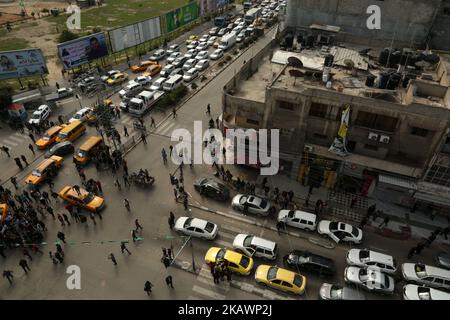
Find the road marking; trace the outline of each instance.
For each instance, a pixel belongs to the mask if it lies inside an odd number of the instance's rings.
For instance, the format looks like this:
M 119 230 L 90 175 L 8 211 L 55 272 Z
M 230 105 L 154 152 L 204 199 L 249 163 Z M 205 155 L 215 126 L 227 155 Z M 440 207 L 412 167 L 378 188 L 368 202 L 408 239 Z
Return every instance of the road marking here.
M 8 139 L 10 139 L 16 142 L 22 143 L 21 142 L 23 141 L 24 137 L 19 137 L 21 138 L 13 136 L 9 136 Z
M 14 147 L 18 145 L 18 143 L 12 142 L 6 139 L 2 141 L 2 143 L 8 145 L 10 147 Z
M 215 300 L 225 300 L 226 296 L 204 288 L 196 285 L 193 285 L 195 286 L 191 289 L 195 292 L 201 295 L 212 298 Z
M 188 300 L 205 300 L 202 298 L 196 297 L 191 295 L 191 296 L 188 297 Z
M 70 103 L 74 101 L 74 100 L 73 98 L 69 98 L 71 99 L 61 100 L 56 102 L 56 104 L 60 105 Z
M 229 290 L 229 285 L 224 287 L 219 284 L 215 284 L 212 278 L 209 280 L 202 277 L 198 277 L 197 280 L 198 281 L 211 287 L 226 294 Z M 218 294 L 221 294 L 217 292 L 215 292 Z
M 232 244 L 228 242 L 220 240 L 214 240 L 215 243 L 223 247 L 227 248 L 231 248 L 232 246 Z
M 158 133 L 160 133 L 163 129 L 169 125 L 173 125 L 175 123 L 168 121 L 166 121 L 166 122 L 162 124 L 162 125 L 157 128 L 155 132 Z
M 13 135 L 16 136 L 23 138 L 28 138 L 26 137 L 30 138 L 24 134 L 17 132 Z

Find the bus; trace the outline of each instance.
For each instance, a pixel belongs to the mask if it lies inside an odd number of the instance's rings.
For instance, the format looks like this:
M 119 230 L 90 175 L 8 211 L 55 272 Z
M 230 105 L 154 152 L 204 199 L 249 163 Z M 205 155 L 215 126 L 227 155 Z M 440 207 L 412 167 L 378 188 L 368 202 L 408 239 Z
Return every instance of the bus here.
M 248 11 L 247 12 L 244 19 L 247 25 L 248 25 L 252 24 L 255 20 L 257 18 L 261 15 L 262 8 L 253 8 Z

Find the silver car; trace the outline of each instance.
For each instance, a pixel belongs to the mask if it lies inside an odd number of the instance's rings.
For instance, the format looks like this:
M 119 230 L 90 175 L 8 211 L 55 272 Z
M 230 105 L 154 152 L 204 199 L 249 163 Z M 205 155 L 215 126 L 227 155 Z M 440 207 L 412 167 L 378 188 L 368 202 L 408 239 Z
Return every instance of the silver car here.
M 248 195 L 238 194 L 233 198 L 232 203 L 232 207 L 237 210 L 247 212 L 264 216 L 269 216 L 271 204 L 267 201 L 261 198 L 252 195 Z
M 181 217 L 177 219 L 175 224 L 174 229 L 178 232 L 191 236 L 203 239 L 212 240 L 217 236 L 218 229 L 217 225 L 211 222 L 202 219 L 189 217 Z
M 386 274 L 381 272 L 378 268 L 368 267 L 370 268 L 362 268 L 354 266 L 347 266 L 344 272 L 344 279 L 346 283 L 352 284 L 363 287 L 365 289 L 372 292 L 376 292 L 384 294 L 393 294 L 395 286 L 394 279 L 390 276 Z
M 357 290 L 348 287 L 337 285 L 327 283 L 323 283 L 320 288 L 319 295 L 320 299 L 327 300 L 366 300 L 364 294 Z

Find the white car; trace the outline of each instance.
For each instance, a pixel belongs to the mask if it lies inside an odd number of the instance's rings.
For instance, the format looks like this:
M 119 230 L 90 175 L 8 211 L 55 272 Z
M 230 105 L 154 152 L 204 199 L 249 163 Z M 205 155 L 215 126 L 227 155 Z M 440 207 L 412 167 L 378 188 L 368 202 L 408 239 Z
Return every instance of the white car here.
M 207 50 L 208 49 L 208 45 L 207 42 L 202 42 L 195 48 L 199 51 Z
M 144 86 L 151 85 L 151 80 L 153 79 L 149 76 L 143 75 L 136 77 L 133 81 L 137 83 L 141 84 L 141 86 Z
M 394 279 L 390 276 L 382 272 L 377 269 L 371 268 L 362 268 L 354 266 L 350 266 L 345 268 L 344 275 L 344 279 L 346 283 L 353 284 L 360 286 L 369 291 L 381 293 L 386 294 L 393 294 L 395 288 L 395 284 Z
M 271 204 L 267 201 L 257 196 L 249 195 L 237 194 L 232 200 L 232 208 L 241 211 L 247 210 L 248 212 L 265 216 L 269 215 L 270 211 Z
M 196 65 L 195 64 L 195 68 L 199 71 L 202 71 L 209 67 L 209 61 L 207 59 L 203 59 L 199 61 L 198 61 Z
M 246 36 L 245 37 L 245 33 L 242 32 L 238 34 L 236 38 L 236 42 L 239 43 L 240 43 L 244 40 Z
M 166 53 L 163 49 L 159 49 L 155 51 L 149 58 L 150 61 L 159 61 L 163 59 L 166 55 Z
M 162 90 L 163 84 L 168 80 L 165 78 L 161 77 L 154 81 L 153 83 L 150 87 L 149 89 L 152 91 Z
M 210 37 L 210 35 L 208 34 L 203 34 L 201 38 L 200 37 L 199 42 L 207 42 Z
M 307 212 L 298 210 L 280 210 L 277 220 L 283 222 L 287 225 L 293 227 L 306 230 L 313 231 L 316 229 L 317 223 L 317 215 L 312 213 Z
M 196 41 L 192 41 L 188 46 L 187 44 L 187 49 L 190 49 L 188 50 L 196 48 L 199 44 L 201 42 L 194 40 Z
M 217 49 L 210 55 L 210 59 L 215 60 L 217 60 L 221 58 L 222 56 L 223 58 L 224 53 L 222 49 Z
M 191 82 L 193 80 L 198 77 L 199 73 L 199 71 L 194 67 L 190 69 L 183 75 L 183 81 L 187 82 Z
M 110 70 L 112 71 L 108 71 L 105 75 L 101 76 L 101 80 L 104 82 L 105 82 L 109 79 L 114 75 L 121 72 L 122 71 L 116 70 Z
M 347 254 L 346 259 L 348 265 L 352 265 L 357 266 L 364 268 L 371 267 L 377 268 L 381 271 L 390 274 L 395 274 L 397 268 L 395 260 L 392 256 L 374 251 L 367 249 L 350 249 Z
M 178 44 L 173 44 L 168 47 L 167 53 L 168 55 L 172 55 L 173 53 L 181 51 L 180 50 L 180 45 Z
M 198 51 L 199 50 L 193 49 L 191 49 L 187 51 L 184 55 L 185 58 L 189 59 L 193 58 L 197 55 Z
M 337 243 L 342 242 L 340 241 L 347 242 L 351 242 L 357 244 L 361 243 L 362 239 L 362 230 L 351 225 L 341 222 L 334 222 L 327 220 L 323 220 L 319 222 L 317 229 L 318 233 L 329 237 Z
M 250 257 L 258 257 L 266 259 L 273 260 L 277 258 L 278 248 L 277 244 L 273 241 L 266 239 L 250 234 L 239 234 L 234 237 L 233 243 L 233 248 L 235 248 L 237 252 L 243 253 Z
M 196 55 L 196 59 L 199 60 L 208 59 L 209 56 L 208 51 L 204 50 L 205 51 L 201 51 Z
M 403 287 L 403 299 L 406 300 L 450 300 L 450 293 L 449 293 L 432 288 L 424 286 L 420 286 L 415 284 L 408 284 Z
M 215 42 L 219 39 L 218 38 L 217 36 L 212 36 L 212 38 L 211 36 L 207 42 L 208 46 L 212 46 L 214 43 Z
M 87 86 L 92 83 L 95 82 L 95 77 L 91 76 L 86 78 L 85 78 L 77 84 L 80 89 Z
M 198 61 L 198 60 L 194 58 L 190 58 L 192 59 L 188 59 L 184 64 L 182 68 L 184 70 L 182 71 L 187 71 L 191 69 L 192 68 L 194 68 Z
M 186 235 L 209 240 L 213 240 L 217 236 L 218 230 L 218 226 L 215 224 L 202 219 L 189 217 L 181 217 L 177 219 L 174 228 L 175 230 Z
M 448 270 L 420 263 L 403 263 L 401 268 L 403 277 L 406 281 L 411 281 L 418 284 L 425 285 L 442 289 L 450 290 L 450 270 Z
M 92 109 L 88 107 L 85 107 L 78 111 L 70 118 L 68 122 L 71 123 L 74 121 L 78 120 L 82 122 L 86 121 L 88 116 L 92 111 Z
M 176 67 L 170 64 L 168 64 L 161 70 L 160 75 L 160 76 L 164 78 L 168 78 L 170 74 L 175 68 Z
M 167 62 L 170 63 L 172 63 L 178 58 L 182 56 L 182 53 L 178 52 L 174 52 L 167 58 Z
M 38 107 L 38 109 L 34 111 L 30 118 L 28 122 L 33 125 L 36 124 L 36 125 L 40 125 L 42 121 L 46 120 L 49 116 L 51 111 L 50 107 L 47 105 L 42 105 Z

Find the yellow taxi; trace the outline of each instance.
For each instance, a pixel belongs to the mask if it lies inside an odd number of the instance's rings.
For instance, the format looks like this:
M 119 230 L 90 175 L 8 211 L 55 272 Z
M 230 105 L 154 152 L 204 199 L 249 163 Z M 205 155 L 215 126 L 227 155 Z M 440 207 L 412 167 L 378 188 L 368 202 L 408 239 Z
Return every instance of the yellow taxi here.
M 8 207 L 6 203 L 1 203 L 0 205 L 0 209 L 1 221 L 4 222 L 7 216 L 8 212 Z
M 103 99 L 103 104 L 107 107 L 115 108 L 113 107 L 115 107 L 113 101 L 110 99 L 105 99 L 104 101 Z
M 249 275 L 253 267 L 254 263 L 253 259 L 234 251 L 217 247 L 211 247 L 207 252 L 205 256 L 205 261 L 208 265 L 210 262 L 215 263 L 221 260 L 225 260 L 228 261 L 228 268 L 232 271 L 244 275 Z
M 46 148 L 52 145 L 56 140 L 57 135 L 59 132 L 63 127 L 64 126 L 54 126 L 49 129 L 46 132 L 42 137 L 35 142 L 36 146 L 41 150 Z
M 157 62 L 149 60 L 145 60 L 147 61 L 142 61 L 139 65 L 135 65 L 131 67 L 132 72 L 136 73 L 145 71 L 146 70 L 152 65 L 158 64 L 157 63 Z
M 146 72 L 143 72 L 142 75 L 147 76 L 154 76 L 160 72 L 162 68 L 163 67 L 159 64 L 154 64 L 156 65 L 152 65 L 147 68 Z
M 25 180 L 25 184 L 35 187 L 47 180 L 53 178 L 56 174 L 58 169 L 62 166 L 63 158 L 55 155 L 54 155 L 49 158 L 42 161 L 32 172 Z
M 80 194 L 76 193 L 78 192 L 70 186 L 65 186 L 59 193 L 59 197 L 68 202 L 72 204 L 85 209 L 92 212 L 98 212 L 103 208 L 104 204 L 104 199 L 80 187 Z
M 107 84 L 110 85 L 114 85 L 119 84 L 127 80 L 128 78 L 128 74 L 126 73 L 116 73 L 107 80 Z
M 200 38 L 196 35 L 191 35 L 191 37 L 190 35 L 186 41 L 186 44 L 189 44 L 194 41 L 198 41 L 199 39 Z
M 276 266 L 260 265 L 256 270 L 255 275 L 255 279 L 257 283 L 263 284 L 279 290 L 296 294 L 303 294 L 305 290 L 306 284 L 306 277 L 299 274 L 286 269 L 280 268 Z

